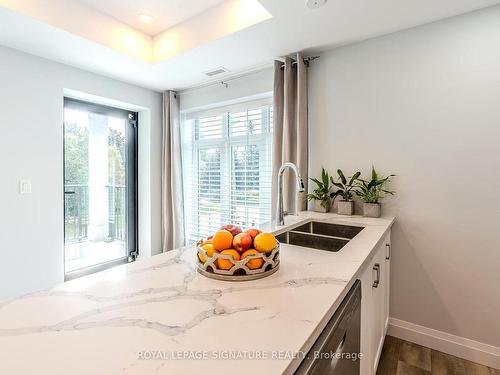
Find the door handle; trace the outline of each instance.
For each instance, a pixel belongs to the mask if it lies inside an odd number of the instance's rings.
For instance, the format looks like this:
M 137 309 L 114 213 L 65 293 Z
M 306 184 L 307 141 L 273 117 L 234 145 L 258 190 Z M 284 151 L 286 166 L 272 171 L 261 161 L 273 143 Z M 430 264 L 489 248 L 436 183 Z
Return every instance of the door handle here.
M 377 288 L 379 288 L 378 287 L 380 283 L 380 264 L 376 263 L 373 268 L 376 272 L 376 280 L 373 281 L 372 287 Z
M 389 260 L 390 260 L 391 256 L 391 244 L 389 243 L 387 244 L 386 245 L 386 258 L 384 259 Z

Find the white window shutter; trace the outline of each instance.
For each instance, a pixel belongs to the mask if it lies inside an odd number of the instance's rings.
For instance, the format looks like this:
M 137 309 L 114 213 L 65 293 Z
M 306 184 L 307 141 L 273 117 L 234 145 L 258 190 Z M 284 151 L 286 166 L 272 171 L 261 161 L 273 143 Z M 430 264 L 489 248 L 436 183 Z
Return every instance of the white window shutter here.
M 272 136 L 272 108 L 269 104 L 245 103 L 243 105 L 218 113 L 213 109 L 206 113 L 199 112 L 188 121 L 192 127 L 192 131 L 184 131 L 189 139 L 184 144 L 187 164 L 184 169 L 185 192 L 186 202 L 186 236 L 191 243 L 211 235 L 224 224 L 235 224 L 245 227 L 257 227 L 261 224 L 271 220 Z

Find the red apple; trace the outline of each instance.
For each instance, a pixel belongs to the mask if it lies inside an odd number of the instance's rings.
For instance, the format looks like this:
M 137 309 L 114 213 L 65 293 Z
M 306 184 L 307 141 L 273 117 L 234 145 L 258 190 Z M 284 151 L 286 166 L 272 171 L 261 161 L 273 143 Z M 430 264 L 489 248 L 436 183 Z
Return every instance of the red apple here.
M 254 228 L 250 228 L 245 231 L 245 233 L 249 234 L 252 238 L 253 239 L 259 234 L 262 232 L 258 229 Z
M 245 233 L 238 233 L 233 239 L 233 248 L 237 250 L 237 251 L 241 253 L 251 248 L 253 239 L 252 238 L 249 234 Z
M 225 225 L 224 225 L 219 229 L 223 230 L 226 230 L 230 232 L 233 236 L 235 236 L 240 233 L 242 232 L 241 228 L 235 225 L 229 224 Z

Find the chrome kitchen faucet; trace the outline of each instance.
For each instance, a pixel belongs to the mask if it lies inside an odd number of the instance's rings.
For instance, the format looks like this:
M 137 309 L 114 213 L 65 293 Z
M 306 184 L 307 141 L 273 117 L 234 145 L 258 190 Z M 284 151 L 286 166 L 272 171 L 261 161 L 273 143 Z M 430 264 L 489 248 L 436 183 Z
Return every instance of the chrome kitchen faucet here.
M 284 225 L 284 218 L 285 214 L 289 214 L 291 213 L 285 213 L 283 207 L 283 175 L 286 169 L 289 168 L 294 172 L 296 178 L 296 182 L 297 192 L 304 192 L 304 183 L 300 175 L 297 167 L 294 163 L 286 162 L 280 168 L 278 174 L 278 188 L 277 205 L 277 209 L 276 220 L 279 225 Z M 291 214 L 296 215 L 297 213 L 296 204 L 295 206 L 295 211 Z

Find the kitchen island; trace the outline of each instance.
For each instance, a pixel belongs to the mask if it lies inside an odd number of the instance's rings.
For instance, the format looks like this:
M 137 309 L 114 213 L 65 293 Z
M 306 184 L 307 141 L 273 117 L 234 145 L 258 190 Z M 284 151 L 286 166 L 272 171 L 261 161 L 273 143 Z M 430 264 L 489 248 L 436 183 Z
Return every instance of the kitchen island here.
M 337 253 L 283 244 L 280 249 L 281 263 L 278 271 L 267 278 L 245 282 L 228 282 L 209 279 L 197 273 L 195 247 L 186 247 L 61 284 L 50 290 L 34 293 L 0 303 L 0 374 L 177 374 L 271 374 L 292 373 L 321 332 L 377 247 L 390 230 L 394 217 L 376 219 L 303 212 L 296 217 L 286 217 L 286 226 L 269 226 L 262 229 L 278 234 L 312 219 L 334 223 L 365 226 L 363 230 Z

